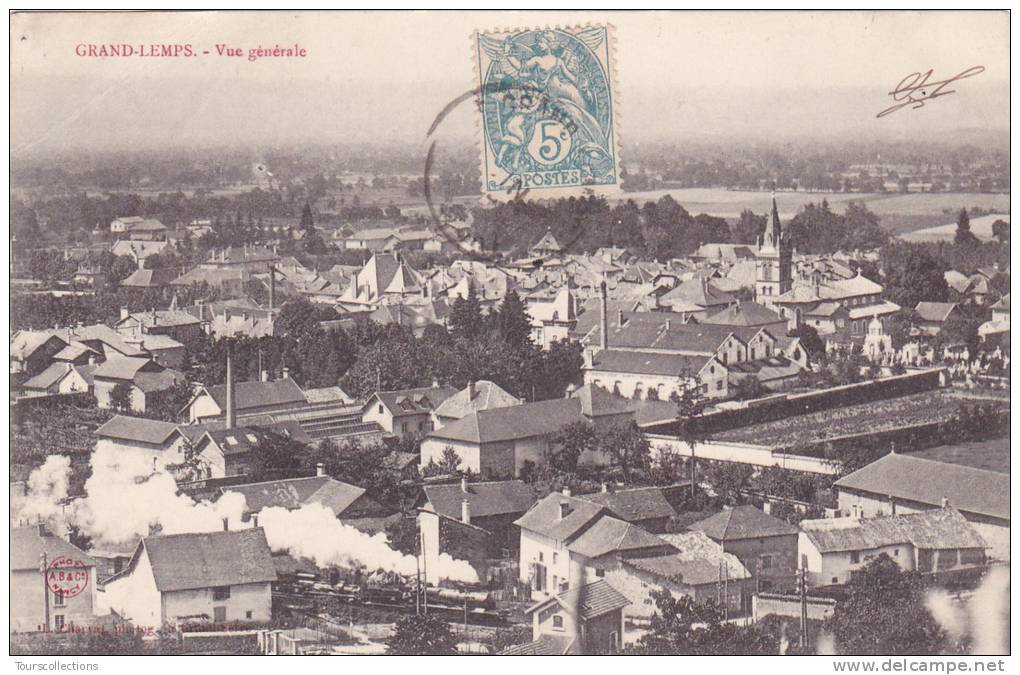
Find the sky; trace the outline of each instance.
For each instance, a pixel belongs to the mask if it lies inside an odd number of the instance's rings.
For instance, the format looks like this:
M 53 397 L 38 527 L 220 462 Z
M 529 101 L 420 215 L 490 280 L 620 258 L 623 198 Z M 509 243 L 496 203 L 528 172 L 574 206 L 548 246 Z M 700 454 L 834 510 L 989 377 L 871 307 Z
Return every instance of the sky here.
M 66 147 L 90 149 L 175 144 L 249 143 L 270 145 L 295 141 L 420 142 L 436 114 L 450 101 L 475 85 L 473 31 L 605 23 L 613 25 L 621 142 L 681 141 L 693 137 L 828 135 L 933 137 L 960 129 L 1006 129 L 1009 123 L 1009 24 L 1006 12 L 439 12 L 409 11 L 366 13 L 267 12 L 91 13 L 17 14 L 11 20 L 12 154 Z M 877 120 L 874 114 L 891 104 L 887 93 L 908 73 L 934 69 L 933 79 L 945 78 L 977 64 L 985 67 L 983 74 L 955 84 L 957 93 Z M 180 43 L 211 54 L 187 58 L 92 58 L 75 55 L 77 45 Z M 255 60 L 216 56 L 216 44 L 243 48 L 296 44 L 307 50 L 307 57 Z M 475 120 L 469 105 L 462 105 L 443 124 L 442 133 L 464 139 L 475 138 Z

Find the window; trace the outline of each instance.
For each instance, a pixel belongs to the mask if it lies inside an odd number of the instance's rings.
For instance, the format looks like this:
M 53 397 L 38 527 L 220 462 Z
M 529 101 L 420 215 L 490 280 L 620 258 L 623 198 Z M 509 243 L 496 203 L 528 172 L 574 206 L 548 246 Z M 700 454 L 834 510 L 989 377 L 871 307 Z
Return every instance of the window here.
M 552 561 L 554 565 L 555 564 L 558 562 L 558 553 L 554 552 L 553 553 L 553 557 Z
M 831 582 L 833 584 L 837 584 L 838 582 L 838 577 L 832 577 Z
M 618 634 L 615 630 L 610 633 L 610 645 L 611 651 L 615 653 L 619 648 L 619 639 Z
M 544 554 L 541 552 L 538 553 L 538 558 L 539 562 L 544 562 Z
M 764 555 L 760 557 L 760 565 L 761 569 L 768 569 L 772 568 L 773 564 L 772 555 Z
M 378 407 L 378 413 L 381 414 L 384 412 L 384 408 L 383 404 L 379 404 Z
M 894 549 L 894 556 L 898 556 L 899 551 L 898 547 L 897 549 Z
M 253 614 L 252 610 L 247 610 L 245 614 L 246 619 L 251 619 L 253 618 Z
M 230 586 L 220 586 L 218 587 L 213 587 L 213 600 L 218 601 L 225 600 L 230 598 Z
M 601 568 L 596 568 L 595 571 L 595 576 L 598 578 L 604 578 L 605 574 L 605 570 Z
M 554 615 L 552 619 L 553 630 L 564 630 L 564 626 L 563 617 L 560 615 Z
M 850 554 L 850 561 L 852 564 L 856 564 L 860 562 L 860 557 L 859 552 L 853 550 Z
M 65 626 L 65 618 L 63 614 L 54 615 L 54 629 L 59 632 L 63 630 Z
M 722 380 L 718 380 L 716 383 L 716 390 L 722 390 L 723 386 L 723 382 Z
M 53 606 L 57 607 L 61 607 L 65 606 L 65 598 L 64 594 L 62 590 L 56 590 L 54 593 L 54 597 Z
M 214 608 L 214 622 L 218 623 L 222 623 L 226 621 L 226 607 L 220 606 Z

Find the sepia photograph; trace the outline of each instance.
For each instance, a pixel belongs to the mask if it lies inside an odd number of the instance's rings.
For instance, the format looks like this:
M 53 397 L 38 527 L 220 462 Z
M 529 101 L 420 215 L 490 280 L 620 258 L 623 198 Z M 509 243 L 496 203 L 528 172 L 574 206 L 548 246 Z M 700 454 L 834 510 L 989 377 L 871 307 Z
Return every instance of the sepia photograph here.
M 178 655 L 204 671 L 202 657 L 329 655 L 727 657 L 722 662 L 772 672 L 1005 672 L 1010 646 L 1010 10 L 812 11 L 403 10 L 399 11 L 9 11 L 9 668 L 130 672 Z M 643 659 L 655 669 L 684 663 Z

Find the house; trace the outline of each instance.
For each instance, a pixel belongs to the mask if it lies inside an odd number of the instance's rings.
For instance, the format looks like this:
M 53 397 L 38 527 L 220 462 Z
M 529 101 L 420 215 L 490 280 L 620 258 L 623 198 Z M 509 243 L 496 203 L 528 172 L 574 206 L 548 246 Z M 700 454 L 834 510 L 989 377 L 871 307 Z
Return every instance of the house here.
M 206 478 L 220 478 L 247 474 L 250 466 L 252 452 L 258 444 L 265 441 L 269 433 L 281 434 L 302 443 L 308 443 L 312 440 L 297 422 L 290 421 L 263 425 L 231 426 L 224 428 L 208 428 L 194 444 L 194 453 L 197 458 L 199 475 Z
M 833 485 L 841 514 L 850 514 L 855 509 L 864 518 L 886 515 L 918 512 L 942 508 L 944 501 L 957 509 L 973 525 L 988 544 L 992 558 L 1008 560 L 1010 549 L 1010 478 L 1008 474 L 916 457 L 907 454 L 891 453 L 836 481 Z
M 917 334 L 931 337 L 938 335 L 946 321 L 957 311 L 958 307 L 957 303 L 937 302 L 919 302 L 915 308 L 916 319 L 914 325 Z
M 500 655 L 593 655 L 612 654 L 621 650 L 624 628 L 623 611 L 631 602 L 604 580 L 599 580 L 545 599 L 528 608 L 525 613 L 531 617 L 533 629 L 533 642 L 508 648 Z
M 41 373 L 24 382 L 21 387 L 25 393 L 31 395 L 72 394 L 89 392 L 93 385 L 93 374 L 97 367 L 95 364 L 80 366 L 65 362 L 55 361 Z
M 375 253 L 356 274 L 352 275 L 344 291 L 337 300 L 340 304 L 346 306 L 370 306 L 375 307 L 385 302 L 394 302 L 399 303 L 414 297 L 423 297 L 427 286 L 421 275 L 400 259 L 398 253 L 391 254 Z
M 987 543 L 957 510 L 947 507 L 928 511 L 871 518 L 847 517 L 800 521 L 799 555 L 810 585 L 846 584 L 857 571 L 882 554 L 886 554 L 905 571 L 931 573 L 985 566 Z
M 146 259 L 154 255 L 163 253 L 169 245 L 167 241 L 131 240 L 119 240 L 112 245 L 111 250 L 114 255 L 121 256 L 129 256 L 135 260 L 139 268 L 143 267 Z
M 580 400 L 567 398 L 548 400 L 472 412 L 463 418 L 430 432 L 423 441 L 421 447 L 421 467 L 427 466 L 430 461 L 441 462 L 446 448 L 452 448 L 461 460 L 460 469 L 472 471 L 488 478 L 502 478 L 518 475 L 525 462 L 541 464 L 555 434 L 569 424 L 583 420 Z
M 129 313 L 126 308 L 122 308 L 120 318 L 114 326 L 116 332 L 125 337 L 166 336 L 186 345 L 191 344 L 202 336 L 202 321 L 186 311 L 173 309 Z
M 120 286 L 129 288 L 152 289 L 160 289 L 165 287 L 178 277 L 178 269 L 161 268 L 159 269 L 138 269 L 126 278 L 121 281 Z
M 211 251 L 209 258 L 199 265 L 199 269 L 221 270 L 253 272 L 265 272 L 267 268 L 280 260 L 279 255 L 273 251 L 266 248 L 246 245 L 241 247 L 230 247 L 223 249 Z
M 93 371 L 93 390 L 99 408 L 110 408 L 114 406 L 113 393 L 118 384 L 127 387 L 130 409 L 136 412 L 144 412 L 146 408 L 146 400 L 148 396 L 163 391 L 186 381 L 182 372 L 166 368 L 149 358 L 117 357 L 107 359 Z
M 207 622 L 221 624 L 229 622 L 267 623 L 271 618 L 271 585 L 277 578 L 263 528 L 252 528 L 243 530 L 149 536 L 140 541 L 126 569 L 106 581 L 105 592 L 110 608 L 139 628 L 155 628 L 182 623 Z
M 163 241 L 167 239 L 168 228 L 156 219 L 146 218 L 130 224 L 125 231 L 130 240 L 141 241 Z
M 55 356 L 68 346 L 67 342 L 51 332 L 43 331 L 20 330 L 14 333 L 10 340 L 10 374 L 38 375 L 50 366 Z
M 667 532 L 669 521 L 677 515 L 676 511 L 664 495 L 662 488 L 653 486 L 622 489 L 615 489 L 605 483 L 601 492 L 579 496 L 578 498 L 593 502 L 606 508 L 610 514 L 622 520 L 635 525 L 649 532 L 661 534 Z
M 247 283 L 251 276 L 246 269 L 207 267 L 198 267 L 185 272 L 168 284 L 173 287 L 188 287 L 205 284 L 225 295 L 232 296 L 243 294 Z
M 93 623 L 97 611 L 95 574 L 96 562 L 79 548 L 52 533 L 41 525 L 10 528 L 10 632 L 60 631 Z M 75 594 L 61 592 L 62 588 L 54 576 L 76 576 L 84 574 L 84 588 Z
M 736 300 L 719 311 L 707 315 L 700 319 L 701 323 L 711 325 L 765 328 L 774 335 L 785 335 L 787 327 L 787 321 L 776 312 L 756 302 Z
M 109 449 L 124 457 L 127 461 L 134 457 L 142 458 L 146 465 L 151 466 L 155 470 L 174 472 L 175 467 L 184 463 L 189 443 L 176 424 L 151 419 L 119 415 L 115 416 L 95 430 L 96 442 L 96 451 Z
M 700 319 L 707 314 L 713 314 L 735 302 L 735 298 L 731 295 L 714 287 L 708 279 L 703 277 L 696 277 L 678 285 L 659 298 L 659 306 L 672 312 L 683 312 Z
M 439 428 L 447 424 L 461 419 L 473 412 L 497 408 L 520 405 L 523 401 L 511 395 L 493 382 L 487 380 L 469 381 L 465 388 L 447 398 L 434 409 L 432 413 L 433 428 Z
M 427 542 L 440 541 L 440 551 L 448 550 L 441 539 L 425 535 L 426 526 L 434 527 L 439 522 L 437 518 L 429 518 L 430 514 L 472 525 L 489 533 L 491 537 L 490 549 L 498 553 L 505 551 L 515 555 L 520 543 L 519 533 L 514 523 L 519 518 L 538 500 L 533 486 L 519 480 L 469 482 L 467 478 L 462 478 L 459 482 L 447 484 L 427 484 L 422 487 L 416 504 L 420 512 L 419 519 Z
M 987 341 L 994 339 L 1003 340 L 1008 344 L 1010 329 L 1010 294 L 1007 293 L 991 306 L 992 317 L 990 321 L 984 323 L 979 326 L 978 333 L 982 340 Z
M 594 384 L 586 384 L 570 393 L 571 397 L 580 401 L 582 414 L 596 429 L 603 430 L 624 424 L 636 419 L 636 413 L 639 407 L 639 402 L 617 396 Z M 587 462 L 597 459 L 582 455 L 579 461 Z
M 793 589 L 796 580 L 798 539 L 799 532 L 797 528 L 750 505 L 741 505 L 724 509 L 718 513 L 688 525 L 687 530 L 703 533 L 722 547 L 725 552 L 734 554 L 755 579 L 759 591 L 788 591 Z
M 128 216 L 126 217 L 118 217 L 111 221 L 110 227 L 110 231 L 116 233 L 124 233 L 130 230 L 131 227 L 139 223 L 143 222 L 143 218 L 136 216 Z
M 377 423 L 387 435 L 403 438 L 426 434 L 433 427 L 432 414 L 444 401 L 458 393 L 453 387 L 436 386 L 391 391 L 375 392 L 362 407 L 362 420 L 366 423 Z
M 550 229 L 540 238 L 538 242 L 531 247 L 530 252 L 533 256 L 540 257 L 550 257 L 559 256 L 563 251 Z
M 238 382 L 234 384 L 234 413 L 239 418 L 277 413 L 307 406 L 305 395 L 295 381 L 286 376 L 278 380 Z M 227 408 L 227 384 L 202 386 L 187 407 L 189 422 L 194 423 L 223 418 Z
M 575 329 L 577 320 L 576 307 L 576 301 L 571 287 L 569 282 L 557 291 L 555 296 L 549 301 L 529 301 L 526 308 L 532 327 L 531 337 L 533 342 L 545 349 L 549 349 L 554 342 L 568 340 L 570 335 Z
M 336 480 L 324 473 L 320 464 L 315 476 L 251 483 L 221 488 L 221 494 L 240 493 L 246 500 L 244 518 L 248 519 L 264 509 L 273 507 L 294 510 L 308 504 L 320 504 L 332 511 L 337 518 L 350 525 L 357 527 L 379 519 L 389 519 L 395 512 L 368 496 L 363 488 Z M 385 528 L 372 529 L 379 531 Z

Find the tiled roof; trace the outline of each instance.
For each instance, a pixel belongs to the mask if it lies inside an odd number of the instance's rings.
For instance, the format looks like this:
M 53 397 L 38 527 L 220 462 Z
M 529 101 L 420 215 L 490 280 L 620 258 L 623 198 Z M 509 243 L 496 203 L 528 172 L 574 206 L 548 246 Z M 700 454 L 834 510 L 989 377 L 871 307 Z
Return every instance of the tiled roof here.
M 491 381 L 485 380 L 474 381 L 473 388 L 466 387 L 448 398 L 435 408 L 435 415 L 442 417 L 450 417 L 460 419 L 471 413 L 481 410 L 519 405 L 523 402 L 513 396 Z
M 797 534 L 797 528 L 750 505 L 742 505 L 725 509 L 714 515 L 689 525 L 687 529 L 702 532 L 716 541 L 726 541 L 784 535 Z
M 686 371 L 693 378 L 712 357 L 707 355 L 667 354 L 612 349 L 595 354 L 592 371 L 615 372 L 642 375 L 672 376 L 677 377 Z
M 540 500 L 527 512 L 514 523 L 521 528 L 544 535 L 559 541 L 567 540 L 601 514 L 607 512 L 604 506 L 574 497 L 569 497 L 556 493 L 551 493 Z M 570 505 L 566 517 L 560 518 L 560 501 L 565 501 Z
M 551 434 L 574 422 L 583 420 L 580 400 L 560 398 L 474 412 L 430 433 L 429 438 L 449 439 L 473 443 L 485 443 L 526 438 Z
M 671 545 L 662 539 L 635 525 L 611 516 L 604 515 L 568 545 L 569 550 L 591 558 L 599 557 L 611 553 L 650 549 L 668 549 Z
M 556 601 L 567 610 L 573 612 L 583 620 L 589 620 L 626 607 L 632 603 L 625 596 L 603 579 L 577 588 L 571 589 L 556 596 Z
M 584 495 L 579 497 L 607 507 L 617 517 L 628 522 L 636 522 L 650 519 L 667 518 L 675 516 L 676 512 L 664 496 L 661 489 L 657 487 L 641 487 L 635 488 Z
M 954 507 L 964 512 L 1010 520 L 1010 475 L 896 453 L 889 454 L 834 482 L 836 489 L 849 489 L 871 493 L 883 498 L 890 496 L 933 506 L 940 506 L 944 497 Z
M 231 492 L 241 493 L 246 498 L 246 511 L 251 512 L 258 512 L 267 507 L 280 507 L 288 509 L 296 509 L 305 504 L 318 503 L 330 509 L 338 517 L 365 493 L 366 489 L 336 480 L 328 476 L 312 476 L 308 477 L 262 482 L 221 488 L 222 495 Z
M 634 413 L 638 406 L 636 401 L 615 395 L 601 387 L 591 384 L 587 384 L 574 392 L 571 396 L 581 401 L 581 411 L 584 416 L 590 418 L 619 415 Z
M 735 299 L 731 295 L 712 286 L 710 282 L 701 278 L 694 278 L 678 285 L 660 298 L 660 305 L 669 306 L 675 301 L 687 302 L 703 308 L 713 307 L 730 304 Z
M 456 394 L 456 389 L 446 386 L 440 387 L 424 387 L 391 391 L 375 392 L 374 396 L 388 408 L 394 415 L 424 413 L 428 413 L 435 409 L 450 397 Z M 366 408 L 373 404 L 373 399 L 365 403 Z
M 884 289 L 882 285 L 870 280 L 858 273 L 857 276 L 847 279 L 841 279 L 828 282 L 829 286 L 842 293 L 842 297 L 849 297 L 861 295 L 872 295 L 881 293 Z
M 103 378 L 123 380 L 133 380 L 144 369 L 150 372 L 158 372 L 164 369 L 149 358 L 127 357 L 112 357 L 103 362 L 95 371 L 94 376 L 98 378 Z
M 22 330 L 14 334 L 10 342 L 10 349 L 11 357 L 20 360 L 25 360 L 48 341 L 54 338 L 58 339 L 66 345 L 66 340 L 58 336 L 54 335 L 54 332 Z
M 253 528 L 241 530 L 145 537 L 142 543 L 148 555 L 157 588 L 161 592 L 271 582 L 276 580 L 276 574 L 263 528 Z
M 682 533 L 666 534 L 660 536 L 679 551 L 673 555 L 687 568 L 682 572 L 687 583 L 697 585 L 717 581 L 721 573 L 730 579 L 742 579 L 751 577 L 749 572 L 735 555 L 725 552 L 723 546 L 711 539 L 702 532 L 694 531 Z
M 60 557 L 68 557 L 80 560 L 87 566 L 95 566 L 96 562 L 83 551 L 61 538 L 47 531 L 40 535 L 38 526 L 33 526 L 10 528 L 10 570 L 39 570 L 42 553 L 46 553 L 47 559 L 51 562 Z
M 174 327 L 194 325 L 199 324 L 200 320 L 188 312 L 181 310 L 157 310 L 154 312 L 148 311 L 131 313 L 128 318 L 122 319 L 118 321 L 118 325 L 126 322 L 131 319 L 146 327 L 159 326 L 167 326 Z
M 885 315 L 897 312 L 902 308 L 897 304 L 887 300 L 863 306 L 857 306 L 849 309 L 849 315 L 851 319 L 855 319 Z
M 120 415 L 116 415 L 93 432 L 97 437 L 128 441 L 138 441 L 154 445 L 162 445 L 179 430 L 176 424 L 144 418 Z
M 940 509 L 893 516 L 863 519 L 851 518 L 808 520 L 800 522 L 801 529 L 820 552 L 854 551 L 869 550 L 897 544 L 910 544 L 920 549 L 953 549 L 988 548 L 986 543 L 967 520 L 955 508 Z
M 915 311 L 923 321 L 942 322 L 946 320 L 951 312 L 957 307 L 956 303 L 922 301 L 917 304 Z
M 998 301 L 991 306 L 991 309 L 1009 312 L 1010 308 L 1010 293 L 1007 293 Z
M 87 354 L 102 356 L 97 351 L 80 342 L 73 342 L 58 352 L 53 356 L 54 360 L 67 361 L 73 361 Z
M 462 502 L 466 498 L 470 505 L 470 513 L 472 518 L 497 515 L 522 514 L 532 507 L 538 499 L 533 486 L 519 480 L 468 483 L 467 492 L 463 492 L 461 483 L 438 485 L 425 485 L 423 490 L 428 501 L 432 506 L 436 513 L 459 520 L 462 513 Z
M 63 379 L 71 371 L 71 364 L 64 362 L 54 362 L 41 372 L 23 383 L 22 387 L 26 389 L 41 390 L 47 390 L 54 385 Z
M 235 411 L 240 412 L 248 409 L 260 407 L 302 403 L 306 402 L 303 392 L 294 380 L 289 378 L 264 382 L 260 381 L 235 382 L 234 389 Z M 226 405 L 226 384 L 206 386 L 205 390 L 214 400 L 220 409 L 225 411 Z
M 531 251 L 562 251 L 561 247 L 551 232 L 552 231 L 547 231 L 537 243 L 531 247 Z
M 133 380 L 134 385 L 143 392 L 148 393 L 166 390 L 176 384 L 182 383 L 186 381 L 185 376 L 179 371 L 172 369 L 164 369 L 158 372 L 138 372 L 135 376 Z
M 544 634 L 532 642 L 512 646 L 502 651 L 499 655 L 522 655 L 539 656 L 568 655 L 576 652 L 576 640 L 573 636 Z
M 762 326 L 785 322 L 779 314 L 760 304 L 748 301 L 743 302 L 739 301 L 701 320 L 703 324 L 734 326 Z

